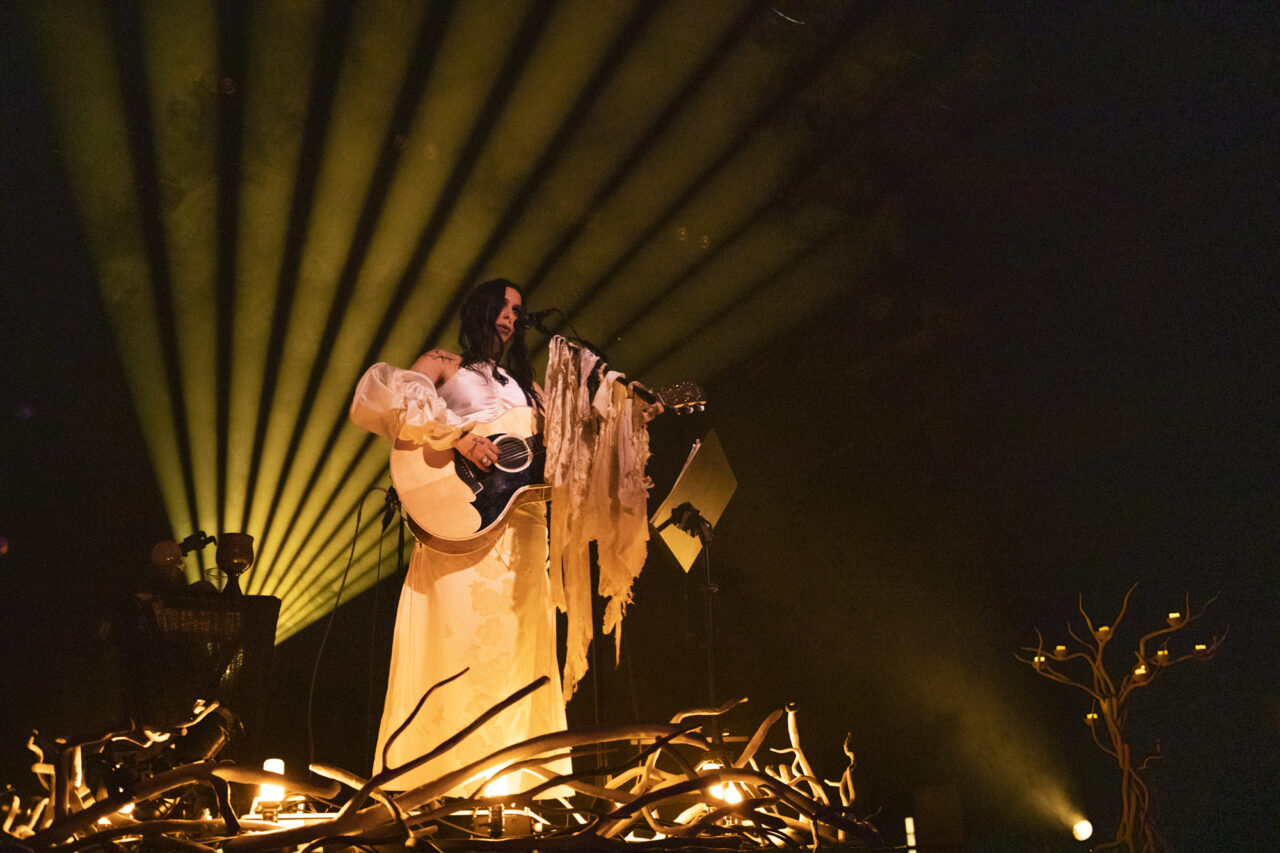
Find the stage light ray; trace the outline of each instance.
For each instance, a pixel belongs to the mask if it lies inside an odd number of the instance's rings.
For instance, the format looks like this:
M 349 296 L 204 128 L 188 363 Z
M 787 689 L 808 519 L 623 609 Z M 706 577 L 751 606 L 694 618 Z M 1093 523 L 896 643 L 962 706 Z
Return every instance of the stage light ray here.
M 593 251 L 590 261 L 568 246 L 567 257 L 578 276 L 567 274 L 560 281 L 578 283 L 576 287 L 564 283 L 550 298 L 576 317 L 579 307 L 594 294 L 602 293 L 627 265 L 636 260 L 645 245 L 657 241 L 662 230 L 674 222 L 683 208 L 709 189 L 723 168 L 760 136 L 803 83 L 813 77 L 831 61 L 825 51 L 817 51 L 781 75 L 768 63 L 769 55 L 752 45 L 737 47 L 697 93 L 693 109 L 678 114 L 671 126 L 664 131 L 660 153 L 681 152 L 680 167 L 652 155 L 635 164 L 625 183 L 600 212 L 592 217 L 592 229 L 585 236 Z M 604 258 L 612 234 L 633 235 L 630 246 L 616 246 L 613 258 Z M 831 45 L 848 35 L 843 28 L 831 36 Z M 580 273 L 592 261 L 601 265 L 585 276 Z M 589 339 L 595 330 L 579 327 Z M 723 111 L 725 103 L 736 105 L 734 110 Z M 673 195 L 664 195 L 662 187 L 669 186 Z M 682 176 L 681 183 L 672 183 L 676 176 Z M 702 159 L 690 154 L 701 150 Z M 653 209 L 656 201 L 663 208 Z
M 277 638 L 285 638 L 332 609 L 340 587 L 344 601 L 348 601 L 369 585 L 370 573 L 356 570 L 359 565 L 371 565 L 378 554 L 378 540 L 382 538 L 377 502 L 374 497 L 366 492 L 364 512 L 359 529 L 354 529 L 357 507 L 353 506 L 341 520 L 342 532 L 324 552 L 324 557 L 308 568 L 306 602 L 295 600 L 295 604 L 287 614 L 282 611 L 277 630 Z M 383 552 L 394 551 L 394 545 L 383 544 Z M 350 549 L 353 535 L 356 545 L 354 552 Z M 347 559 L 351 559 L 351 569 L 347 567 Z
M 98 286 L 116 336 L 133 401 L 155 469 L 163 500 L 175 525 L 194 526 L 194 516 L 182 464 L 183 448 L 174 425 L 175 401 L 171 398 L 157 295 L 149 269 L 147 241 L 136 191 L 140 181 L 125 106 L 120 94 L 123 90 L 108 10 L 93 4 L 67 5 L 57 17 L 46 17 L 29 8 L 25 20 L 48 88 L 50 111 L 58 131 L 63 166 L 78 203 L 83 232 L 98 270 Z
M 524 280 L 527 292 L 533 295 L 598 216 L 601 210 L 628 178 L 632 168 L 648 155 L 697 90 L 733 52 L 734 45 L 751 20 L 750 10 L 745 8 L 705 53 L 694 49 L 683 55 L 701 58 L 686 69 L 677 56 L 668 56 L 659 42 L 646 43 L 636 54 L 637 58 L 620 72 L 614 98 L 607 97 L 601 100 L 601 115 L 592 122 L 602 130 L 580 135 L 584 147 L 571 153 L 565 162 L 572 165 L 572 174 L 557 182 L 565 188 L 569 201 L 552 207 L 575 215 L 560 235 L 549 235 L 540 257 L 530 269 Z M 651 70 L 658 61 L 673 68 L 674 73 L 653 84 Z M 630 104 L 633 111 L 626 116 L 613 115 L 607 108 L 613 102 Z M 609 130 L 634 122 L 629 142 L 625 137 L 616 139 Z M 584 202 L 579 200 L 590 183 L 589 175 L 601 171 L 598 185 Z M 555 302 L 558 294 L 540 295 L 545 303 Z M 699 33 L 702 29 L 692 26 L 688 29 Z M 665 79 L 673 81 L 665 86 L 660 83 Z
M 278 360 L 271 355 L 273 319 L 277 301 L 286 298 L 277 286 L 277 270 L 289 255 L 289 234 L 297 177 L 301 168 L 307 119 L 307 95 L 321 24 L 317 14 L 281 15 L 272 4 L 252 4 L 246 34 L 247 41 L 245 78 L 255 81 L 253 86 L 243 86 L 242 181 L 238 222 L 237 261 L 226 466 L 226 522 L 243 530 L 258 529 L 249 525 L 249 490 L 253 487 L 260 412 L 272 394 L 263 367 Z M 254 589 L 264 573 L 255 568 L 248 579 Z
M 460 199 L 460 205 L 465 204 L 466 197 L 465 193 L 460 192 L 458 195 L 458 199 Z M 504 77 L 511 77 L 511 70 L 515 70 L 515 66 L 508 69 L 508 73 L 504 73 Z M 330 432 L 329 442 L 333 442 L 335 438 L 335 434 Z M 540 27 L 541 23 L 536 20 L 530 25 L 533 26 Z M 453 217 L 454 222 L 461 217 L 456 214 Z M 502 97 L 507 97 L 506 93 L 503 93 Z M 467 190 L 471 190 L 469 186 Z M 312 525 L 312 529 L 314 529 L 314 525 Z
M 497 106 L 510 95 L 507 81 L 515 77 L 524 60 L 520 56 L 509 55 L 506 64 L 495 85 L 491 97 L 491 104 L 496 108 L 490 111 L 493 117 L 501 113 Z M 541 14 L 532 15 L 525 21 L 524 33 L 531 38 L 541 27 L 545 19 Z M 304 410 L 308 410 L 316 392 L 316 378 L 318 373 L 313 367 L 312 380 L 308 385 Z M 336 326 L 332 321 L 335 315 L 331 315 L 330 322 L 322 339 L 322 345 L 327 353 L 332 333 L 336 335 Z M 491 121 L 487 122 L 482 120 L 472 134 L 472 140 L 483 139 L 488 132 Z M 329 438 L 323 442 L 327 448 L 336 440 L 334 431 L 330 430 Z M 350 384 L 340 387 L 344 399 L 349 393 Z M 291 499 L 290 504 L 296 507 L 301 507 L 301 501 Z M 455 174 L 464 174 L 469 171 L 457 170 Z M 292 531 L 292 518 L 287 526 Z M 273 501 L 273 507 L 278 503 L 278 498 Z M 319 435 L 313 430 L 312 435 Z M 295 430 L 295 438 L 299 435 Z
M 681 342 L 655 360 L 642 363 L 637 372 L 653 383 L 661 385 L 693 376 L 715 375 L 746 358 L 770 340 L 789 331 L 847 291 L 849 282 L 858 278 L 870 261 L 866 232 L 888 227 L 894 216 L 883 213 L 865 227 L 852 226 L 842 231 L 844 237 L 862 237 L 844 242 L 838 238 L 815 248 L 776 275 L 758 284 L 752 292 L 739 294 L 732 307 L 692 333 L 694 338 Z
M 219 472 L 215 362 L 217 303 L 215 297 L 217 190 L 215 146 L 217 138 L 218 84 L 215 23 L 211 7 L 162 4 L 139 19 L 148 102 L 138 106 L 148 111 L 155 173 L 162 226 L 158 239 L 164 242 L 170 292 L 170 316 L 162 318 L 177 346 L 176 383 L 181 395 L 182 417 L 187 448 L 203 448 L 203 452 L 189 452 L 186 466 L 189 489 L 194 493 L 196 529 L 219 531 L 217 499 Z
M 135 180 L 136 202 L 140 217 L 147 271 L 153 285 L 158 336 L 162 354 L 163 380 L 168 389 L 171 424 L 174 433 L 187 508 L 186 515 L 193 527 L 199 527 L 204 518 L 199 509 L 186 396 L 182 386 L 182 351 L 176 325 L 180 294 L 175 292 L 173 253 L 168 241 L 166 212 L 177 202 L 165 190 L 159 156 L 160 145 L 148 70 L 148 52 L 144 36 L 144 22 L 136 6 L 111 6 L 108 22 L 115 62 L 120 69 L 122 104 L 128 130 Z M 190 579 L 204 575 L 205 554 L 198 550 L 186 572 Z
M 313 232 L 304 259 L 304 269 L 313 263 L 318 274 L 308 279 L 303 302 L 309 312 L 306 321 L 296 314 L 292 325 L 299 352 L 309 353 L 308 364 L 294 371 L 285 416 L 279 420 L 278 438 L 287 451 L 267 500 L 262 547 L 263 559 L 273 567 L 283 557 L 287 562 L 287 537 L 313 481 L 303 482 L 297 471 L 313 470 L 321 454 L 315 435 L 313 413 L 339 332 L 342 327 L 389 185 L 395 174 L 399 149 L 385 142 L 394 136 L 394 128 L 406 122 L 420 99 L 422 68 L 409 60 L 413 53 L 408 48 L 394 52 L 385 64 L 347 62 L 339 83 L 333 126 L 346 132 L 329 134 L 330 154 L 322 171 L 318 202 L 325 214 L 311 221 L 332 230 L 322 236 Z M 371 53 L 367 43 L 387 42 L 395 31 L 358 28 L 353 35 L 353 51 L 358 57 Z M 365 91 L 379 91 L 393 85 L 401 91 L 393 106 L 366 95 Z M 281 503 L 295 509 L 295 515 L 276 524 Z M 376 135 L 359 131 L 372 125 L 387 128 L 380 144 Z M 338 276 L 327 279 L 317 271 L 327 268 L 339 269 Z M 363 205 L 342 204 L 343 197 L 363 197 Z M 386 108 L 374 111 L 365 104 L 379 103 Z M 329 217 L 329 209 L 342 211 L 347 215 Z M 368 168 L 351 168 L 354 163 Z
M 698 339 L 706 328 L 735 306 L 745 292 L 750 293 L 754 282 L 768 282 L 800 263 L 813 246 L 797 239 L 789 216 L 774 206 L 762 208 L 760 217 L 749 222 L 727 249 L 712 256 L 710 262 L 679 281 L 679 285 L 636 312 L 634 321 L 610 338 L 612 355 L 621 364 L 642 365 L 649 371 L 655 356 L 674 351 L 687 341 Z M 826 219 L 825 230 L 815 244 L 822 245 L 849 226 L 848 216 L 834 211 L 821 211 L 816 214 Z M 848 288 L 856 287 L 858 282 L 848 281 Z M 668 376 L 663 381 L 687 377 Z M 816 312 L 822 306 L 814 305 L 811 309 Z
M 275 297 L 272 306 L 267 352 L 262 367 L 262 390 L 259 396 L 245 489 L 246 501 L 242 519 L 242 529 L 262 532 L 266 510 L 259 501 L 255 507 L 270 414 L 276 403 L 276 391 L 281 373 L 288 324 L 297 294 L 300 272 L 316 194 L 317 176 L 323 164 L 325 139 L 333 112 L 333 94 L 341 64 L 324 60 L 328 56 L 339 55 L 344 45 L 351 5 L 344 3 L 326 3 L 320 25 L 303 124 L 302 136 L 285 227 L 285 242 L 276 269 Z M 270 575 L 269 565 L 259 574 Z
M 661 281 L 677 280 L 710 251 L 713 233 L 717 242 L 749 220 L 757 209 L 776 195 L 783 179 L 791 172 L 802 149 L 799 141 L 782 139 L 766 131 L 753 135 L 731 160 L 724 162 L 684 207 L 667 216 L 668 226 L 653 233 L 648 242 L 629 258 L 625 267 L 616 271 L 605 286 L 595 290 L 573 314 L 580 328 L 598 330 L 602 341 L 612 341 L 603 334 L 619 316 L 632 316 L 650 301 L 648 290 L 642 282 L 656 278 Z M 679 228 L 686 228 L 686 239 L 678 239 Z M 672 228 L 670 223 L 692 223 Z
M 385 487 L 388 483 L 385 467 L 386 447 L 371 439 L 354 434 L 354 430 L 343 430 L 343 440 L 360 445 L 346 466 L 333 477 L 331 492 L 320 488 L 314 492 L 320 509 L 309 512 L 310 524 L 300 535 L 299 550 L 294 559 L 282 565 L 276 585 L 264 591 L 291 602 L 295 601 L 293 590 L 307 583 L 310 571 L 333 557 L 330 553 L 336 544 L 340 547 L 346 530 L 344 520 L 350 509 L 362 500 L 374 486 Z M 327 471 L 337 471 L 338 465 L 325 465 Z M 342 457 L 343 453 L 334 453 L 334 461 Z M 299 566 L 298 571 L 291 571 L 295 565 Z
M 455 308 L 475 280 L 500 274 L 527 285 L 531 305 L 560 307 L 632 376 L 710 379 L 855 284 L 880 220 L 793 200 L 817 146 L 800 101 L 811 87 L 895 77 L 891 50 L 851 64 L 845 52 L 862 13 L 846 10 L 802 38 L 765 38 L 767 4 L 600 3 L 218 3 L 196 0 L 179 4 L 29 6 L 24 11 L 38 45 L 67 169 L 174 535 L 227 529 L 254 535 L 258 559 L 243 587 L 282 598 L 278 638 L 288 637 L 328 610 L 346 562 L 355 513 L 373 487 L 387 485 L 386 446 L 347 423 L 346 408 L 359 374 L 374 360 L 406 365 L 430 346 L 456 347 Z M 360 542 L 346 587 L 354 595 L 378 578 L 377 547 Z M 109 82 L 92 98 L 82 95 L 88 79 Z M 376 541 L 371 515 L 360 536 Z
M 573 65 L 583 76 L 572 78 L 572 87 L 559 82 L 559 88 L 567 89 L 565 97 L 572 93 L 572 101 L 556 109 L 537 111 L 548 113 L 547 121 L 555 120 L 554 130 L 548 125 L 541 134 L 540 152 L 529 151 L 527 156 L 507 155 L 521 164 L 523 175 L 511 174 L 510 181 L 517 186 L 507 196 L 503 205 L 492 204 L 496 222 L 458 280 L 462 282 L 481 281 L 499 273 L 483 274 L 486 268 L 494 270 L 521 268 L 525 265 L 508 255 L 495 261 L 494 255 L 535 222 L 555 219 L 553 197 L 545 192 L 551 172 L 566 162 L 570 142 L 579 135 L 587 117 L 629 50 L 637 33 L 642 30 L 656 6 L 642 3 L 616 27 L 612 41 L 597 57 L 592 50 L 582 50 L 580 45 L 591 46 L 595 42 L 594 33 L 574 33 L 574 39 L 560 38 L 553 46 L 539 50 L 539 71 L 525 76 L 525 80 L 536 76 L 539 80 L 532 85 L 521 83 L 528 91 L 516 94 L 515 103 L 525 99 L 536 103 L 538 93 L 543 90 L 542 78 L 563 76 L 557 54 L 565 49 L 590 61 Z M 518 128 L 539 120 L 539 114 L 522 116 L 511 123 Z M 492 151 L 486 157 L 496 163 L 503 162 L 502 152 Z M 494 191 L 490 188 L 486 194 L 493 197 Z M 576 185 L 578 175 L 570 183 Z
M 420 20 L 395 111 L 385 121 L 384 145 L 362 216 L 361 244 L 367 243 L 367 250 L 349 252 L 340 277 L 345 310 L 331 317 L 321 340 L 324 350 L 323 374 L 313 368 L 305 396 L 310 401 L 309 412 L 337 412 L 336 426 L 345 423 L 345 405 L 371 347 L 368 330 L 393 314 L 386 278 L 390 269 L 412 266 L 413 239 L 403 223 L 412 222 L 424 205 L 417 192 L 396 192 L 396 187 L 422 187 L 423 167 L 434 168 L 435 149 L 405 143 L 416 136 L 413 127 L 425 124 L 423 87 L 429 79 L 448 16 L 434 13 Z M 305 417 L 306 430 L 293 432 L 300 442 L 297 465 L 306 471 L 306 481 L 298 490 L 305 500 L 283 499 L 284 504 L 293 506 L 292 514 L 282 523 L 285 531 L 295 531 L 312 496 L 328 487 L 322 475 L 361 446 L 355 435 L 336 446 L 337 430 L 324 418 Z M 272 566 L 286 576 L 318 521 L 311 510 L 301 538 L 291 537 Z M 284 577 L 269 582 L 263 576 L 262 591 L 276 593 Z M 448 10 L 448 6 L 438 4 L 432 10 Z M 405 179 L 406 165 L 413 175 Z
M 216 46 L 221 97 L 218 102 L 216 149 L 217 206 L 215 225 L 215 266 L 216 308 L 215 337 L 215 455 L 218 461 L 217 492 L 215 496 L 216 529 L 228 531 L 228 462 L 230 438 L 232 363 L 235 340 L 235 304 L 240 232 L 239 223 L 241 188 L 243 183 L 242 158 L 244 118 L 243 99 L 238 91 L 239 83 L 245 76 L 247 18 L 240 7 L 222 3 L 217 10 L 217 33 Z
M 415 41 L 405 40 L 386 62 L 363 61 L 377 52 L 373 45 L 394 42 L 401 33 L 397 19 L 377 20 L 378 26 L 356 27 L 351 37 L 353 59 L 348 58 L 338 78 L 331 129 L 325 142 L 327 155 L 319 172 L 316 204 L 320 213 L 311 218 L 312 228 L 303 251 L 301 300 L 295 300 L 283 365 L 293 378 L 273 414 L 264 451 L 281 454 L 278 469 L 254 502 L 266 505 L 262 518 L 264 560 L 274 567 L 278 557 L 287 554 L 286 538 L 294 526 L 290 517 L 279 518 L 280 507 L 300 508 L 308 486 L 296 472 L 317 466 L 324 439 L 314 437 L 312 414 L 369 245 L 398 162 L 398 148 L 389 144 L 416 110 L 429 61 L 422 61 L 424 51 L 413 51 Z M 401 93 L 391 104 L 373 94 L 386 90 Z M 367 131 L 371 127 L 384 127 L 382 136 Z M 363 205 L 350 205 L 349 198 L 364 198 Z M 336 278 L 323 272 L 338 269 Z

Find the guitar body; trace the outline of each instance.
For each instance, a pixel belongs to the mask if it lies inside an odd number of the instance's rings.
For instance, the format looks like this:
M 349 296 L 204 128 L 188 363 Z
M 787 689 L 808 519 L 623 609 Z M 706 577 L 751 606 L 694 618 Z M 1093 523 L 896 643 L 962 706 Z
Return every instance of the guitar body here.
M 524 503 L 548 500 L 550 488 L 544 482 L 545 454 L 536 411 L 528 406 L 511 409 L 490 423 L 477 424 L 473 432 L 487 437 L 499 447 L 499 458 L 487 473 L 452 449 L 441 451 L 397 441 L 390 454 L 391 479 L 417 538 L 431 549 L 450 554 L 466 554 L 491 546 L 502 531 L 507 513 Z
M 390 474 L 398 496 L 417 539 L 434 550 L 448 554 L 466 554 L 491 547 L 501 533 L 510 510 L 527 503 L 550 500 L 550 486 L 544 483 L 545 454 L 537 411 L 530 407 L 517 407 L 506 412 L 492 422 L 477 424 L 473 431 L 490 439 L 499 448 L 499 458 L 489 471 L 483 471 L 454 450 L 439 451 L 405 442 L 396 442 L 390 456 Z M 660 400 L 666 408 L 676 412 L 702 410 L 706 396 L 696 384 L 684 382 L 659 392 L 645 392 L 651 402 Z

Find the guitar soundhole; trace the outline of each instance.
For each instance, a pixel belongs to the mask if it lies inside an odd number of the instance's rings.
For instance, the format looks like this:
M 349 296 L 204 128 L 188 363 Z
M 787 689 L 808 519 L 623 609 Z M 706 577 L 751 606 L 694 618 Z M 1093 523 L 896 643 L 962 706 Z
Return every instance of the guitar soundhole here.
M 523 439 L 512 435 L 504 435 L 493 439 L 499 451 L 499 457 L 494 467 L 500 470 L 512 473 L 522 471 L 530 465 L 532 458 L 531 450 Z

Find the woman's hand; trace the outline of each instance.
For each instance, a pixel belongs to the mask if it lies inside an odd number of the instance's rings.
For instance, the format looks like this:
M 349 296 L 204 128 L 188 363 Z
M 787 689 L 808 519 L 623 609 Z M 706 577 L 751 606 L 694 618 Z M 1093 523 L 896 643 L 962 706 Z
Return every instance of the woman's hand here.
M 455 449 L 483 471 L 489 471 L 500 456 L 497 446 L 491 440 L 473 433 L 468 433 L 460 438 L 455 445 Z

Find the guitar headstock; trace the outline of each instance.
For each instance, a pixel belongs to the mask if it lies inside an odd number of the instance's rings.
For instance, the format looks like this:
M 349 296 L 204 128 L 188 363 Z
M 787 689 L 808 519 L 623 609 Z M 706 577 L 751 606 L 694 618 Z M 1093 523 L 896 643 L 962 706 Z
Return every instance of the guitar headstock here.
M 672 385 L 664 387 L 655 393 L 665 408 L 680 414 L 704 411 L 706 406 L 706 395 L 704 390 L 696 383 L 689 381 L 683 381 Z

